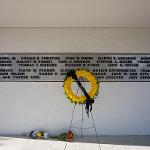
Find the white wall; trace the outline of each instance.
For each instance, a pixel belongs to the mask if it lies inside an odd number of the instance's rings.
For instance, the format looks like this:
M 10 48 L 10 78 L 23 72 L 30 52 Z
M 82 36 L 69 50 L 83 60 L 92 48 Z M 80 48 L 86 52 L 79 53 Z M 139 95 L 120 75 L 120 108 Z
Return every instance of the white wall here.
M 150 52 L 150 28 L 0 28 L 0 52 L 100 52 L 128 52 Z M 19 134 L 38 128 L 42 128 L 46 130 L 51 134 L 58 134 L 67 130 L 69 126 L 73 106 L 65 97 L 63 91 L 62 83 L 34 83 L 28 82 L 20 83 L 0 82 L 0 134 Z M 100 83 L 100 93 L 95 102 L 93 111 L 95 119 L 96 126 L 99 134 L 114 135 L 123 135 L 121 134 L 130 135 L 145 135 L 150 134 L 150 119 L 149 115 L 150 111 L 150 99 L 149 101 L 150 93 L 149 91 L 150 83 L 121 83 L 117 82 L 105 83 Z M 78 107 L 76 111 L 75 122 L 81 116 L 80 107 Z M 86 134 L 91 134 L 95 132 L 86 131 Z

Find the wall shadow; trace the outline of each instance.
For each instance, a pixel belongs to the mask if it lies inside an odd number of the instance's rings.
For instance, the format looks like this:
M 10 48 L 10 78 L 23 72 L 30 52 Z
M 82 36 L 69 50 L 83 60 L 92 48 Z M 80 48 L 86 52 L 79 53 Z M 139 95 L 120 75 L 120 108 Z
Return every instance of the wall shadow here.
M 100 144 L 105 144 L 120 145 L 131 145 L 135 146 L 133 145 L 140 146 L 150 146 L 150 136 L 99 136 L 99 140 Z M 86 137 L 82 136 L 84 137 L 77 136 L 79 137 L 75 137 L 73 142 L 77 142 L 90 143 L 98 143 L 98 141 L 96 137 L 94 136 L 84 136 Z

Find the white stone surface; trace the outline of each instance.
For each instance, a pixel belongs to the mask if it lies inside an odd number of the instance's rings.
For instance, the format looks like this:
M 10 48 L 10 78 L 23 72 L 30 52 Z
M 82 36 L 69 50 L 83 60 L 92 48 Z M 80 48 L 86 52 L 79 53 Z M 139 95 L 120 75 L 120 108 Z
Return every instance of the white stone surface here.
M 117 52 L 122 53 L 136 53 L 141 52 L 143 53 L 150 52 L 150 28 L 0 28 L 0 52 L 57 52 L 90 52 L 109 53 L 113 53 Z

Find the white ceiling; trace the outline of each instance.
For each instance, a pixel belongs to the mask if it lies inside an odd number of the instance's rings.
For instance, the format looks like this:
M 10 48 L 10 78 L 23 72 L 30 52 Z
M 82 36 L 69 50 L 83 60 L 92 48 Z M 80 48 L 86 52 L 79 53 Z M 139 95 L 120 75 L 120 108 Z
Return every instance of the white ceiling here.
M 0 0 L 0 27 L 137 27 L 150 26 L 150 0 Z

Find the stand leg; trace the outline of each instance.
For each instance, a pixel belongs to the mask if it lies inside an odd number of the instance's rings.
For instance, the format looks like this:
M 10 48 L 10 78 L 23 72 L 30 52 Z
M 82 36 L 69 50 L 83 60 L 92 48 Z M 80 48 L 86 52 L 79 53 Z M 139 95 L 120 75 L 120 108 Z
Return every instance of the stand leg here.
M 83 138 L 83 105 L 82 103 L 82 108 L 81 121 L 81 138 Z
M 72 116 L 70 124 L 70 129 L 71 129 L 73 121 L 75 108 L 76 105 L 74 105 L 72 113 Z
M 100 142 L 96 128 L 94 118 L 92 112 L 90 112 L 92 118 L 94 130 L 95 130 L 95 133 L 99 147 L 100 150 L 101 150 Z
M 73 127 L 72 126 L 74 116 L 75 106 L 77 105 L 74 105 L 72 113 L 72 115 L 70 123 L 69 130 Z M 64 148 L 64 150 L 66 150 L 67 146 L 67 140 Z

